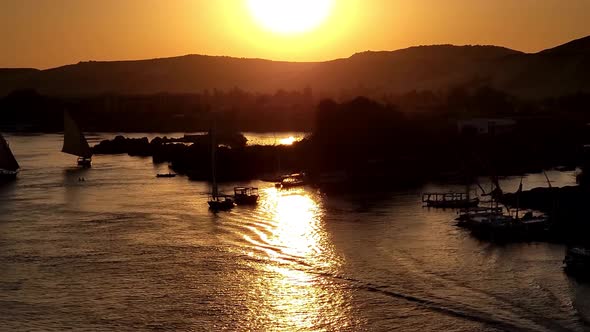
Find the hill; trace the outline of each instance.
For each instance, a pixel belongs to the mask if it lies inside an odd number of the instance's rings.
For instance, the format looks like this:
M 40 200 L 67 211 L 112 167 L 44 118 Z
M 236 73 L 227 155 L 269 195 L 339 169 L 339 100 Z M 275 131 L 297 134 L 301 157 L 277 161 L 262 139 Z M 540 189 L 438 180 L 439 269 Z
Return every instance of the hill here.
M 286 62 L 252 59 L 195 55 L 148 60 L 103 62 L 91 61 L 45 70 L 23 69 L 0 69 L 0 97 L 18 89 L 35 89 L 42 94 L 61 96 L 83 96 L 109 93 L 120 94 L 191 93 L 217 89 L 226 90 L 236 87 L 253 92 L 273 92 L 279 89 L 301 89 L 307 85 L 325 95 L 351 94 L 376 95 L 403 93 L 414 90 L 444 90 L 460 85 L 485 84 L 522 97 L 539 98 L 590 91 L 590 81 L 586 78 L 590 70 L 590 36 L 535 54 L 528 54 L 496 46 L 455 46 L 449 45 L 421 46 L 390 52 L 369 52 L 359 53 L 347 58 L 324 62 Z

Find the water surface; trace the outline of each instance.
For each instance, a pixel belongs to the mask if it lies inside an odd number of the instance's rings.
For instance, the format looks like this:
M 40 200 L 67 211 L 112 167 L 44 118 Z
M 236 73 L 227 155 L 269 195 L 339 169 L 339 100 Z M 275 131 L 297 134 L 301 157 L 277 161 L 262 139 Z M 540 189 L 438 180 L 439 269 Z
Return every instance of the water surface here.
M 261 202 L 256 208 L 239 207 L 228 213 L 212 214 L 206 207 L 208 184 L 188 181 L 185 177 L 155 179 L 155 173 L 168 171 L 166 165 L 154 165 L 150 159 L 125 156 L 95 156 L 92 169 L 77 170 L 74 157 L 60 153 L 61 135 L 6 136 L 22 168 L 18 181 L 0 188 L 0 330 L 81 331 L 214 331 L 218 330 L 411 331 L 435 330 L 440 331 L 585 331 L 590 313 L 589 288 L 569 279 L 562 271 L 564 246 L 541 243 L 505 245 L 501 246 L 475 240 L 467 232 L 454 226 L 455 212 L 422 208 L 420 192 L 454 188 L 435 184 L 409 191 L 370 196 L 325 196 L 310 188 L 282 192 L 263 182 L 239 183 L 261 187 Z M 573 184 L 573 173 L 548 173 L 554 185 Z M 547 185 L 543 174 L 525 176 L 525 188 Z M 504 179 L 503 188 L 508 191 L 518 188 L 519 178 Z M 100 135 L 90 137 L 93 142 L 107 137 Z M 226 184 L 226 192 L 235 184 Z

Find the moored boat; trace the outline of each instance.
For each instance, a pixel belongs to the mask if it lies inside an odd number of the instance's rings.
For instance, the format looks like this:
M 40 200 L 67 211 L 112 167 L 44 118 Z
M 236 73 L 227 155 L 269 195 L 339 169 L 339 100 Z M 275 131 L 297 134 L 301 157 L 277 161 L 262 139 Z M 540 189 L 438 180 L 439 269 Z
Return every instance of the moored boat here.
M 479 198 L 471 198 L 465 193 L 460 193 L 450 192 L 448 193 L 424 193 L 422 197 L 422 201 L 427 207 L 440 208 L 448 208 L 457 209 L 462 208 L 477 207 L 479 204 Z
M 466 208 L 462 209 L 458 212 L 458 216 L 456 219 L 458 226 L 464 227 L 468 227 L 470 223 L 474 221 L 476 217 L 486 216 L 494 214 L 503 214 L 503 208 L 499 207 L 473 207 L 471 208 Z
M 234 187 L 234 199 L 236 204 L 241 205 L 256 205 L 259 199 L 258 188 L 252 187 Z
M 283 189 L 287 189 L 297 187 L 305 186 L 307 183 L 307 177 L 305 173 L 295 173 L 297 174 L 293 174 L 286 176 L 284 176 L 281 181 L 275 184 L 275 187 Z
M 532 212 L 528 212 L 522 217 L 510 215 L 510 213 L 506 214 L 499 210 L 490 210 L 487 214 L 484 212 L 466 216 L 464 219 L 459 221 L 458 225 L 468 228 L 476 237 L 498 241 L 532 241 L 545 239 L 549 232 L 548 216 L 540 215 L 535 216 Z
M 232 209 L 235 205 L 233 196 L 222 194 L 219 191 L 217 182 L 216 177 L 216 156 L 217 144 L 215 139 L 215 135 L 213 129 L 210 131 L 211 147 L 211 174 L 212 188 L 211 193 L 208 200 L 209 209 L 215 212 L 220 211 L 227 211 Z
M 213 195 L 213 193 L 209 198 L 208 202 L 209 208 L 213 211 L 228 211 L 234 208 L 235 204 L 232 196 L 227 195 L 217 194 Z

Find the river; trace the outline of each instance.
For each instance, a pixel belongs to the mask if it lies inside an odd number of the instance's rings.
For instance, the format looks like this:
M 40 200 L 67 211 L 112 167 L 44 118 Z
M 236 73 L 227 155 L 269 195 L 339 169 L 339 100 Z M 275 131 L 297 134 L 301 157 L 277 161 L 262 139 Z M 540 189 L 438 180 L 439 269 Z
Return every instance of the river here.
M 424 191 L 462 189 L 435 183 L 411 190 L 370 196 L 345 195 L 327 196 L 310 187 L 278 192 L 272 184 L 260 182 L 223 184 L 222 189 L 229 192 L 236 185 L 260 186 L 261 196 L 258 207 L 238 207 L 230 212 L 214 214 L 207 209 L 208 184 L 181 177 L 157 180 L 155 173 L 168 171 L 166 165 L 154 165 L 151 159 L 124 155 L 94 156 L 92 169 L 76 169 L 76 158 L 60 153 L 62 136 L 52 134 L 35 135 L 5 135 L 22 168 L 17 181 L 0 188 L 0 331 L 217 331 L 221 330 L 324 331 L 513 331 L 589 331 L 590 288 L 567 277 L 562 269 L 565 248 L 561 245 L 542 243 L 499 245 L 477 240 L 454 224 L 455 212 L 422 208 L 420 193 Z M 554 186 L 572 185 L 575 181 L 573 173 L 548 172 Z M 543 173 L 524 176 L 525 189 L 547 185 Z M 502 179 L 504 190 L 515 191 L 521 178 Z M 99 133 L 89 137 L 94 142 L 113 136 Z M 249 138 L 270 141 L 272 136 L 251 134 Z

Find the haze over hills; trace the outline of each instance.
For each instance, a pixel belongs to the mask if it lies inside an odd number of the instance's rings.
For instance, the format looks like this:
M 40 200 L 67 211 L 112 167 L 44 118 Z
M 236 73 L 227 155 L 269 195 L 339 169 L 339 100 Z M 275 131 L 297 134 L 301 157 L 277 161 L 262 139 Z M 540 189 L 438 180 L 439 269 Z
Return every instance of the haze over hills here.
M 109 93 L 118 94 L 193 93 L 216 89 L 226 90 L 236 87 L 252 92 L 273 92 L 279 89 L 292 90 L 309 86 L 325 95 L 336 95 L 345 90 L 363 91 L 368 95 L 378 95 L 390 93 L 403 93 L 414 90 L 444 90 L 460 85 L 488 85 L 515 95 L 528 98 L 539 98 L 590 91 L 590 36 L 533 55 L 495 46 L 455 46 L 449 45 L 421 46 L 390 52 L 369 52 L 359 53 L 347 58 L 324 62 L 289 62 L 196 55 L 138 61 L 86 62 L 46 70 L 24 69 L 0 69 L 0 96 L 19 89 L 34 89 L 42 94 L 64 96 L 83 96 Z

